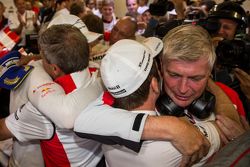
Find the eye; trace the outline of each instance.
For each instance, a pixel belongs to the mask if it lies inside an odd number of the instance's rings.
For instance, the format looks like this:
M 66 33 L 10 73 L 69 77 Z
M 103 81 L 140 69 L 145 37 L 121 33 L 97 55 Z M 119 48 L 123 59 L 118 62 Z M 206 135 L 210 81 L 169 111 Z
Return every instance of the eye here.
M 205 77 L 199 76 L 195 76 L 197 77 L 192 77 L 190 78 L 191 80 L 196 82 L 201 80 Z
M 169 76 L 175 78 L 179 77 L 181 76 L 175 73 L 169 72 L 168 71 Z

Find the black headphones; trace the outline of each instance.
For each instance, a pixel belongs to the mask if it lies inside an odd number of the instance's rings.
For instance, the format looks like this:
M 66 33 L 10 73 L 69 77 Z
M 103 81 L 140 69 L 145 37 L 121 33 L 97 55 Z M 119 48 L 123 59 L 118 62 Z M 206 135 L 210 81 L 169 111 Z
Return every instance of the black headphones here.
M 214 110 L 216 100 L 214 95 L 211 93 L 207 91 L 203 91 L 205 92 L 197 99 L 190 104 L 187 108 L 183 108 L 179 106 L 176 105 L 169 96 L 165 93 L 161 95 L 160 96 L 157 100 L 156 103 L 156 108 L 158 112 L 162 115 L 167 115 L 181 117 L 185 115 L 184 110 L 187 109 L 191 114 L 200 119 L 204 119 L 208 117 Z

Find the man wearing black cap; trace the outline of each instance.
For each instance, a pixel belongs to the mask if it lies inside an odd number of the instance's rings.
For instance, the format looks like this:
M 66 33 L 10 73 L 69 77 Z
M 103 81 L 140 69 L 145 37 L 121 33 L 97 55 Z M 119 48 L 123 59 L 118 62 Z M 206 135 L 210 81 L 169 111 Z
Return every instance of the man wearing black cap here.
M 238 33 L 244 33 L 246 29 L 246 18 L 246 14 L 244 10 L 239 4 L 229 1 L 228 1 L 217 5 L 216 4 L 212 10 L 211 8 L 211 10 L 208 17 L 210 19 L 218 19 L 219 23 L 220 23 L 220 27 L 215 36 L 223 37 L 225 39 L 230 40 L 234 39 L 235 35 Z M 239 30 L 238 32 L 236 31 Z
M 219 37 L 223 39 L 228 40 L 228 43 L 235 39 L 235 36 L 239 34 L 245 34 L 247 25 L 247 16 L 245 10 L 237 3 L 229 1 L 224 2 L 214 6 L 211 10 L 208 16 L 208 19 L 214 20 L 219 22 L 220 27 L 216 33 L 212 34 L 215 37 Z M 230 71 L 231 67 L 221 67 L 221 63 L 226 63 L 223 61 L 227 61 L 230 59 L 230 55 L 224 54 L 223 50 L 223 56 L 225 60 L 221 61 L 218 56 L 217 62 L 218 61 L 217 66 L 214 73 L 214 79 L 227 85 L 234 89 L 240 96 L 242 103 L 243 101 L 245 112 L 246 110 L 246 116 L 248 116 L 249 109 L 248 107 L 249 103 L 246 99 L 246 93 L 242 92 L 243 91 L 242 87 L 250 81 L 242 78 L 239 74 L 243 74 L 250 77 L 247 73 L 242 70 L 238 68 L 236 70 Z M 223 132 L 225 134 L 224 141 L 226 143 L 230 142 L 229 138 L 235 138 L 243 133 L 247 128 L 248 130 L 249 124 L 245 129 L 239 128 L 236 124 L 232 126 L 233 125 L 232 121 L 222 116 L 217 116 L 217 122 L 220 128 Z M 220 43 L 216 51 L 222 52 L 221 47 L 219 49 Z M 246 121 L 243 121 L 244 125 L 249 123 L 243 118 Z M 239 80 L 235 80 L 236 77 Z M 229 64 L 231 64 L 231 60 L 230 62 Z M 240 83 L 237 82 L 240 81 Z M 241 85 L 241 89 L 240 88 Z

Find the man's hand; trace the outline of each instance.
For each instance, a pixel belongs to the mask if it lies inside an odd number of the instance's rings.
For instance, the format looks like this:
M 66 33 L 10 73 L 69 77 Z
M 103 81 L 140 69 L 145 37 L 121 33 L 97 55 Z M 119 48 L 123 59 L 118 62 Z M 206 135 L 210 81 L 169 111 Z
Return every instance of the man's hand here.
M 173 134 L 174 138 L 173 137 L 172 143 L 183 155 L 182 161 L 180 166 L 182 167 L 186 166 L 190 166 L 202 159 L 205 155 L 206 156 L 209 150 L 210 144 L 209 142 L 201 132 L 192 124 L 186 121 L 184 121 L 180 120 L 179 125 L 174 128 L 173 131 L 176 134 Z
M 203 134 L 192 124 L 186 120 L 182 120 L 179 118 L 171 116 L 157 116 L 159 117 L 148 116 L 148 117 L 145 124 L 143 132 L 142 139 L 149 140 L 167 140 L 171 142 L 182 154 L 183 158 L 181 162 L 181 166 L 190 166 L 198 161 L 208 153 L 210 145 L 209 141 L 205 138 Z
M 234 73 L 237 78 L 240 82 L 240 85 L 241 89 L 244 93 L 248 100 L 250 100 L 250 75 L 245 72 L 242 70 L 238 68 L 237 67 L 234 71 Z
M 212 40 L 214 46 L 217 47 L 220 41 L 224 40 L 223 39 L 222 37 L 213 37 Z
M 221 136 L 220 136 L 224 144 L 226 144 L 233 140 L 237 137 L 244 133 L 245 131 L 250 129 L 249 124 L 245 118 L 246 117 L 241 116 L 241 123 L 243 126 L 243 127 L 231 119 L 225 116 L 221 115 L 216 115 L 216 123 L 221 131 Z

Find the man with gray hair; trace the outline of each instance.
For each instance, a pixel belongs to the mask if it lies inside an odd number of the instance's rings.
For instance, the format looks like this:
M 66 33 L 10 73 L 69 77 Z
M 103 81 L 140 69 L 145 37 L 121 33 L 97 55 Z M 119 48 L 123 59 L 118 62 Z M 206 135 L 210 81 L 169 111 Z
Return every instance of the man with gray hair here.
M 236 111 L 225 93 L 209 79 L 215 60 L 215 53 L 212 41 L 208 33 L 202 27 L 191 25 L 185 25 L 176 28 L 169 32 L 164 41 L 164 45 L 163 54 L 161 58 L 164 91 L 169 97 L 172 107 L 174 104 L 181 114 L 180 116 L 185 115 L 189 117 L 190 122 L 194 122 L 200 131 L 208 138 L 212 145 L 209 154 L 200 162 L 204 164 L 206 159 L 219 149 L 220 145 L 219 131 L 217 131 L 215 126 L 208 121 L 214 121 L 214 115 L 209 113 L 212 111 L 211 106 L 216 105 L 217 113 L 224 113 L 229 117 L 239 122 L 239 119 Z M 103 142 L 103 143 L 110 144 L 107 139 L 111 137 L 102 132 L 107 128 L 112 132 L 114 123 L 119 124 L 120 131 L 126 131 L 120 119 L 116 121 L 115 116 L 125 110 L 155 110 L 155 102 L 160 93 L 160 87 L 158 86 L 157 77 L 149 77 L 149 80 L 146 79 L 149 74 L 149 68 L 153 66 L 152 57 L 156 54 L 151 52 L 161 48 L 157 42 L 149 42 L 151 40 L 145 39 L 151 45 L 144 46 L 132 40 L 121 40 L 111 46 L 101 64 L 101 72 L 104 83 L 110 94 L 104 92 L 102 96 L 97 100 L 89 105 L 79 116 L 76 120 L 74 130 L 80 137 L 86 137 Z M 133 149 L 139 153 L 133 152 L 121 146 L 103 146 L 106 159 L 109 166 L 125 165 L 132 166 L 139 164 L 138 166 L 152 165 L 161 166 L 178 166 L 183 164 L 181 157 L 188 166 L 196 161 L 185 161 L 185 154 L 182 158 L 180 153 L 169 143 L 154 142 L 151 141 L 143 143 L 141 148 Z M 172 121 L 169 120 L 165 122 L 169 129 L 180 134 L 189 131 L 186 129 L 182 129 Z M 212 93 L 218 98 L 215 105 L 210 99 L 203 99 L 203 95 L 207 86 Z M 140 111 L 136 111 L 137 115 L 149 114 L 148 118 L 152 118 L 159 113 L 163 113 L 163 115 L 171 115 L 171 107 L 166 114 L 161 110 L 152 113 Z M 200 118 L 196 112 L 204 113 L 208 112 L 207 122 L 201 122 Z M 161 116 L 157 118 L 167 118 L 181 120 L 180 118 L 169 116 Z M 133 131 L 140 131 L 139 127 L 133 124 Z M 113 111 L 113 116 L 105 114 L 109 112 Z M 225 103 L 220 103 L 221 99 L 226 99 Z M 199 100 L 204 100 L 205 104 L 200 103 Z M 161 145 L 156 149 L 155 143 Z M 118 107 L 113 109 L 110 105 Z M 88 121 L 90 114 L 92 119 Z M 148 48 L 152 48 L 150 53 Z M 167 143 L 171 146 L 167 148 Z M 172 154 L 166 155 L 171 151 Z M 124 115 L 124 119 L 128 119 Z M 147 84 L 144 89 L 144 84 Z M 163 149 L 169 149 L 168 151 Z
M 92 166 L 96 166 L 102 157 L 101 147 L 99 143 L 86 139 L 82 139 L 76 136 L 71 129 L 65 129 L 55 126 L 55 129 L 50 126 L 45 116 L 41 114 L 28 102 L 14 114 L 13 114 L 5 120 L 6 127 L 8 131 L 0 137 L 10 137 L 14 136 L 21 141 L 25 141 L 37 139 L 48 139 L 46 140 L 41 140 L 41 147 L 46 167 L 47 166 L 56 166 L 60 165 L 67 166 L 82 166 L 87 165 Z M 88 98 L 90 99 L 99 95 L 102 90 L 102 86 L 94 83 L 95 79 L 91 75 L 96 76 L 95 72 L 90 73 L 88 67 L 89 61 L 89 46 L 86 38 L 79 29 L 70 25 L 53 25 L 42 33 L 39 38 L 40 52 L 43 60 L 35 62 L 37 64 L 42 63 L 47 73 L 53 78 L 55 82 L 59 84 L 63 87 L 66 94 L 67 94 L 81 87 L 87 87 L 93 93 Z M 54 87 L 48 85 L 54 85 L 51 83 L 47 83 L 47 86 L 38 87 L 33 91 L 41 91 L 41 95 L 46 101 L 46 96 L 55 91 Z M 43 123 L 48 124 L 49 130 L 45 130 Z M 17 115 L 23 119 L 15 119 Z M 31 134 L 30 136 L 26 135 L 24 139 L 25 134 Z M 31 118 L 29 121 L 25 117 Z M 40 117 L 40 121 L 34 122 L 35 120 L 39 120 Z M 28 113 L 37 113 L 32 115 Z M 28 83 L 30 78 L 25 82 Z M 61 104 L 53 104 L 57 106 Z M 32 72 L 30 75 L 34 75 Z M 27 127 L 33 127 L 30 129 Z M 23 87 L 18 88 L 22 89 Z

